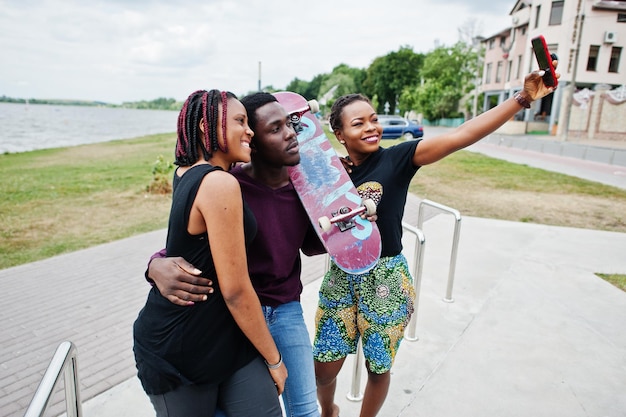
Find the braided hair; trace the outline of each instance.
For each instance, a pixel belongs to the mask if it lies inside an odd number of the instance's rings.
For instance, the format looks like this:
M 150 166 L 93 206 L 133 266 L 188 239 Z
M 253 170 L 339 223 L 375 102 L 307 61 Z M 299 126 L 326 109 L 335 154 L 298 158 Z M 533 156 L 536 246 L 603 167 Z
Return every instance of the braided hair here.
M 208 160 L 218 148 L 226 154 L 228 150 L 226 139 L 227 105 L 228 98 L 238 98 L 232 93 L 213 89 L 209 91 L 203 90 L 194 91 L 184 103 L 179 115 L 177 125 L 177 143 L 175 153 L 175 164 L 181 166 L 191 166 L 200 159 L 200 151 L 204 160 Z M 221 105 L 221 128 L 224 145 L 218 139 L 218 125 Z M 202 129 L 199 127 L 202 122 Z
M 333 131 L 343 128 L 343 124 L 341 118 L 343 110 L 345 107 L 357 101 L 363 101 L 369 103 L 371 106 L 371 101 L 365 96 L 361 94 L 350 94 L 339 97 L 332 105 L 329 120 L 330 125 Z

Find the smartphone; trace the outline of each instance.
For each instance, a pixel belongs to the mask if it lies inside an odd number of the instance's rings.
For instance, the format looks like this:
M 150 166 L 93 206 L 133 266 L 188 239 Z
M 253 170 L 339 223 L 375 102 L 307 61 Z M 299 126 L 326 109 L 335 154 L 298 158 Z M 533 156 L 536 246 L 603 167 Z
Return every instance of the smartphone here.
M 558 81 L 555 74 L 555 70 L 552 62 L 553 58 L 548 49 L 545 39 L 541 34 L 531 40 L 533 50 L 540 69 L 545 71 L 543 78 L 544 84 L 549 87 L 557 87 Z

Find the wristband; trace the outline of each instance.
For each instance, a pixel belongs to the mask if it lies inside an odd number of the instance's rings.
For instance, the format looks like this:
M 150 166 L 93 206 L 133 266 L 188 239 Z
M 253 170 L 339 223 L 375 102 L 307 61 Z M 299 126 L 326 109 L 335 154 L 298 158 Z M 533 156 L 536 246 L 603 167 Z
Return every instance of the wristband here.
M 264 361 L 268 369 L 272 370 L 277 369 L 283 364 L 282 356 L 279 351 L 279 361 L 275 364 L 269 364 L 265 359 Z
M 518 92 L 513 96 L 516 101 L 523 107 L 527 109 L 531 107 L 531 105 L 529 101 Z

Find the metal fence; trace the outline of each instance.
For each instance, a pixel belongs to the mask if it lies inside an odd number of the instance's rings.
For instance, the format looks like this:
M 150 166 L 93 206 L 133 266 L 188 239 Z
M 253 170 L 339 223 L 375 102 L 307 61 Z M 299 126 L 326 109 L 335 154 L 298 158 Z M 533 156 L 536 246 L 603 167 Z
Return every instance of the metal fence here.
M 424 251 L 425 249 L 425 237 L 422 230 L 425 219 L 425 210 L 427 206 L 435 210 L 439 213 L 444 213 L 453 215 L 455 221 L 454 226 L 446 292 L 443 302 L 453 302 L 452 294 L 458 249 L 458 243 L 460 235 L 461 216 L 459 211 L 444 205 L 425 199 L 420 201 L 418 212 L 418 223 L 416 227 L 403 222 L 402 226 L 404 231 L 414 235 L 416 239 L 413 260 L 413 273 L 415 294 L 414 307 L 414 312 L 405 333 L 405 338 L 409 341 L 415 341 L 420 340 L 416 334 L 416 326 L 421 286 Z M 363 394 L 361 391 L 361 377 L 364 360 L 361 339 L 359 339 L 353 365 L 351 386 L 349 391 L 346 396 L 348 400 L 357 402 L 362 400 Z M 328 257 L 327 262 L 327 269 L 330 261 Z

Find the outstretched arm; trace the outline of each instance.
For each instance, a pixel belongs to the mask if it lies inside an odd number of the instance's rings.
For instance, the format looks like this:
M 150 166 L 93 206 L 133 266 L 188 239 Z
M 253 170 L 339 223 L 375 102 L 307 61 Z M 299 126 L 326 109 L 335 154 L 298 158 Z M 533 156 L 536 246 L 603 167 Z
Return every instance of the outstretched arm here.
M 517 113 L 524 106 L 514 96 L 477 117 L 466 122 L 451 132 L 423 140 L 418 144 L 413 159 L 414 166 L 423 166 L 436 162 L 454 152 L 472 144 L 492 133 Z M 554 91 L 554 87 L 546 87 L 542 78 L 544 71 L 534 71 L 525 77 L 523 90 L 519 93 L 522 99 L 529 103 L 545 96 Z M 558 61 L 554 61 L 555 68 Z M 557 79 L 561 74 L 556 74 Z

